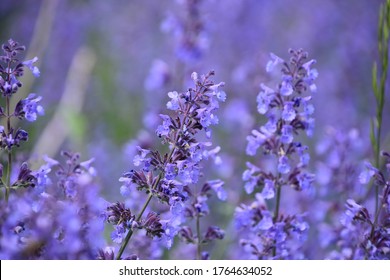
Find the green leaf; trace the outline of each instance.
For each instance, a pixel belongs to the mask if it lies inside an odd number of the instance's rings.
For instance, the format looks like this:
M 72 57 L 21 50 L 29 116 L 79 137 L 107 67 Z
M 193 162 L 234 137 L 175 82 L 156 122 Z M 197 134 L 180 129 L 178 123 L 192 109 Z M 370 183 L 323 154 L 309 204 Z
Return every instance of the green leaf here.
M 388 24 L 386 25 L 390 27 L 390 0 L 388 0 L 386 1 L 385 14 L 385 20 L 386 22 L 384 23 Z
M 370 127 L 370 139 L 372 147 L 375 153 L 376 148 L 376 144 L 375 129 L 373 120 L 371 118 Z
M 378 96 L 377 79 L 377 64 L 378 63 L 374 62 L 372 70 L 372 87 L 375 98 L 378 100 Z
M 389 26 L 387 24 L 387 18 L 386 20 L 382 22 L 382 27 L 383 25 L 382 30 L 383 34 L 382 37 L 383 41 L 386 41 L 384 42 L 388 41 L 389 35 Z

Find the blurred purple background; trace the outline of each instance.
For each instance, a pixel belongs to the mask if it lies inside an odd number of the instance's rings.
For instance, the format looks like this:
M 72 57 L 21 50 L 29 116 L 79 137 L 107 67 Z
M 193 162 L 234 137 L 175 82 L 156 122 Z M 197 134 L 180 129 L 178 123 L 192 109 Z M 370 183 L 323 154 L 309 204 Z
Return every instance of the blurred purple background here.
M 348 147 L 351 159 L 359 161 L 370 156 L 369 137 L 369 120 L 375 113 L 374 99 L 371 88 L 371 72 L 373 61 L 377 59 L 377 25 L 380 0 L 322 0 L 318 1 L 304 0 L 289 1 L 275 0 L 132 1 L 118 0 L 106 1 L 66 0 L 0 0 L 1 43 L 11 38 L 27 46 L 30 57 L 39 56 L 41 77 L 32 81 L 31 77 L 25 77 L 24 94 L 35 92 L 42 96 L 46 114 L 34 126 L 29 148 L 34 150 L 33 161 L 42 154 L 57 155 L 62 148 L 81 152 L 84 158 L 94 157 L 105 197 L 112 200 L 120 199 L 118 177 L 131 167 L 136 145 L 159 145 L 159 139 L 154 136 L 158 113 L 166 111 L 167 91 L 186 91 L 191 72 L 204 73 L 212 69 L 216 72 L 215 82 L 224 81 L 228 100 L 221 106 L 220 123 L 213 136 L 213 144 L 221 146 L 223 165 L 205 169 L 205 177 L 225 179 L 230 201 L 221 206 L 215 206 L 215 219 L 223 221 L 228 232 L 235 206 L 247 199 L 241 178 L 247 158 L 245 154 L 246 136 L 264 121 L 257 111 L 255 102 L 260 83 L 272 84 L 273 77 L 264 71 L 270 52 L 287 59 L 289 48 L 303 48 L 316 60 L 319 77 L 316 82 L 318 90 L 314 97 L 316 126 L 313 137 L 305 140 L 311 151 L 312 171 L 322 175 L 322 163 L 327 161 L 322 144 L 332 134 L 340 133 L 344 139 L 353 128 L 360 145 L 355 150 Z M 283 196 L 285 206 L 312 212 L 314 221 L 325 214 L 318 204 L 311 204 L 310 194 L 303 202 L 292 194 Z M 311 252 L 310 246 L 320 246 L 316 243 L 317 233 L 315 229 L 306 249 L 313 258 L 325 256 Z M 384 113 L 384 148 L 388 147 L 389 115 Z M 321 196 L 329 186 L 329 179 L 317 182 L 316 195 Z M 222 258 L 236 253 L 224 251 L 222 245 L 215 256 Z M 230 233 L 223 242 L 234 244 L 235 235 Z M 341 189 L 340 205 L 348 194 Z M 384 112 L 388 112 L 390 108 L 387 102 Z

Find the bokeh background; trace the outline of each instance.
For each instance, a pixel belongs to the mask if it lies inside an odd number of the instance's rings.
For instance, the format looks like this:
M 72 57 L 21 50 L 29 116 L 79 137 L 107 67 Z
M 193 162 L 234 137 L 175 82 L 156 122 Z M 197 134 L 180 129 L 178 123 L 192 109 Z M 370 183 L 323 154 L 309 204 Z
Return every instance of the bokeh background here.
M 357 163 L 371 156 L 368 133 L 370 120 L 375 113 L 375 102 L 371 88 L 371 72 L 373 61 L 377 59 L 377 29 L 380 0 L 294 0 L 213 0 L 191 1 L 113 0 L 109 1 L 67 0 L 0 0 L 0 42 L 11 38 L 27 46 L 28 58 L 38 56 L 41 76 L 35 80 L 29 73 L 25 75 L 22 95 L 34 92 L 42 96 L 46 114 L 30 127 L 31 137 L 25 150 L 32 163 L 38 162 L 43 153 L 55 158 L 61 149 L 79 151 L 85 160 L 94 156 L 103 198 L 111 201 L 120 200 L 118 178 L 131 167 L 136 145 L 148 147 L 161 145 L 154 132 L 159 121 L 157 113 L 166 112 L 167 92 L 174 90 L 182 91 L 187 89 L 191 72 L 207 73 L 210 69 L 216 71 L 215 82 L 224 81 L 228 100 L 221 106 L 219 114 L 220 122 L 213 135 L 213 144 L 221 146 L 222 165 L 205 169 L 205 178 L 225 180 L 229 198 L 227 202 L 213 204 L 212 219 L 228 232 L 226 239 L 215 246 L 214 258 L 239 257 L 234 248 L 238 245 L 232 218 L 235 207 L 251 198 L 243 192 L 242 173 L 249 158 L 245 155 L 246 137 L 252 130 L 265 122 L 256 110 L 256 99 L 260 83 L 271 83 L 273 78 L 264 69 L 271 52 L 288 59 L 288 48 L 302 48 L 309 52 L 309 56 L 316 59 L 319 77 L 316 83 L 318 90 L 314 97 L 316 125 L 313 137 L 305 140 L 311 151 L 311 170 L 319 175 L 315 190 L 306 198 L 297 198 L 296 194 L 283 195 L 285 209 L 297 209 L 313 213 L 314 220 L 325 215 L 326 207 L 322 208 L 310 198 L 327 192 L 322 188 L 332 189 L 329 166 L 336 167 L 344 162 L 329 157 L 330 137 L 341 139 L 337 142 L 344 147 L 344 156 Z M 311 258 L 324 258 L 325 252 L 313 248 L 320 245 L 316 240 L 323 239 L 314 228 L 306 249 Z M 390 148 L 388 139 L 389 123 L 389 106 L 387 101 L 384 111 L 384 147 Z M 337 196 L 340 200 L 354 195 L 341 188 Z M 181 38 L 186 31 L 193 41 L 182 43 Z

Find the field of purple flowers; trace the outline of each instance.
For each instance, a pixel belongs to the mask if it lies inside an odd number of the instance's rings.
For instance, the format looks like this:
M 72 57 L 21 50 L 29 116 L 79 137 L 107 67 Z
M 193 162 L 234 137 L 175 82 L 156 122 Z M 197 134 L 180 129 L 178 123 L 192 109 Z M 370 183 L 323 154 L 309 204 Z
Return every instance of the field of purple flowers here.
M 349 259 L 390 259 L 390 118 L 388 66 L 390 21 L 390 0 L 326 0 L 321 1 L 299 0 L 192 0 L 134 1 L 50 0 L 28 1 L 1 0 L 0 5 L 0 53 L 0 259 Z

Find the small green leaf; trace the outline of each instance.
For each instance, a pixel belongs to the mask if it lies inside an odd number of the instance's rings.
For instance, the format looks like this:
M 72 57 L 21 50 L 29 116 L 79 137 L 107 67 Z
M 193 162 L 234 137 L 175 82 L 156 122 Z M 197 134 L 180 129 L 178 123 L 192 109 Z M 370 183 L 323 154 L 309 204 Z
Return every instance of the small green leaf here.
M 376 144 L 375 129 L 373 120 L 371 118 L 370 127 L 370 139 L 372 147 L 375 152 L 376 149 Z
M 372 86 L 375 98 L 378 100 L 378 95 L 377 91 L 378 93 L 377 84 L 377 66 L 376 62 L 374 62 L 372 70 Z
M 382 38 L 383 36 L 383 41 L 388 41 L 389 35 L 389 28 L 386 21 L 384 21 L 382 25 L 383 26 L 382 30 L 383 28 L 383 33 Z
M 384 23 L 388 24 L 386 25 L 390 27 L 390 0 L 388 0 L 386 1 L 385 14 L 385 18 L 386 22 Z

